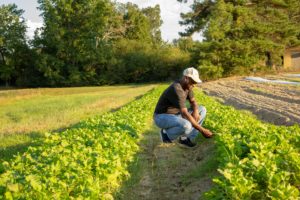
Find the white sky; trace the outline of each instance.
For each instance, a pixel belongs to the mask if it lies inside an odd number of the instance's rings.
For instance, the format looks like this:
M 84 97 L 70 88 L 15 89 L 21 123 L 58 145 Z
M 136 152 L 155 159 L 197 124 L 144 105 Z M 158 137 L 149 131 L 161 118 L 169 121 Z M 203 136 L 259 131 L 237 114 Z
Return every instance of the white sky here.
M 177 2 L 177 0 L 116 0 L 122 3 L 131 2 L 137 4 L 141 8 L 152 6 L 152 7 L 159 3 L 161 11 L 161 15 L 163 22 L 161 27 L 161 31 L 163 40 L 172 42 L 171 41 L 176 38 L 179 38 L 179 31 L 184 31 L 184 27 L 179 26 L 179 21 L 181 20 L 180 15 L 181 12 L 186 12 L 190 10 L 189 5 L 182 3 Z M 15 3 L 19 9 L 25 10 L 24 17 L 27 21 L 28 31 L 27 35 L 31 38 L 33 37 L 34 31 L 36 28 L 42 26 L 43 19 L 39 16 L 40 12 L 37 8 L 38 6 L 37 0 L 0 0 L 0 5 L 4 4 Z M 200 34 L 198 34 L 193 36 L 194 39 L 199 40 L 201 39 Z

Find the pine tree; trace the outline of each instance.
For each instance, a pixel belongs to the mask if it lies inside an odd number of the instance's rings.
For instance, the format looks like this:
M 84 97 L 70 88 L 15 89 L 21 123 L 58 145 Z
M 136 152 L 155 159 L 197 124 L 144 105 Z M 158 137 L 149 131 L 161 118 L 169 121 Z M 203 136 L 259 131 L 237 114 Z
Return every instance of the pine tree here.
M 202 51 L 199 57 L 201 66 L 208 65 L 220 67 L 224 69 L 224 74 L 229 75 L 235 73 L 246 73 L 259 66 L 266 65 L 263 61 L 267 59 L 267 65 L 280 65 L 282 62 L 281 57 L 285 48 L 294 45 L 298 43 L 300 30 L 299 25 L 299 1 L 293 0 L 264 0 L 258 1 L 236 0 L 217 0 L 215 1 L 206 0 L 202 1 L 195 1 L 192 7 L 192 12 L 182 15 L 183 20 L 181 25 L 189 25 L 189 27 L 183 35 L 190 35 L 197 31 L 203 31 L 205 39 Z

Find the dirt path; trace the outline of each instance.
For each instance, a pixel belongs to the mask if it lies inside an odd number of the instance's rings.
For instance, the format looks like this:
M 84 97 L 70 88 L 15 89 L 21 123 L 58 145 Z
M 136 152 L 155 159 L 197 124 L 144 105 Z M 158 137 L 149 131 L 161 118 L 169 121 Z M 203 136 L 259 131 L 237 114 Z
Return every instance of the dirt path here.
M 138 156 L 139 158 L 133 170 L 131 170 L 139 174 L 132 174 L 132 179 L 127 182 L 118 195 L 117 199 L 132 200 L 159 200 L 157 199 L 164 200 L 170 199 L 175 200 L 198 200 L 204 192 L 211 188 L 212 184 L 211 178 L 216 175 L 217 162 L 215 158 L 214 144 L 213 140 L 208 140 L 201 137 L 202 142 L 194 149 L 189 149 L 182 147 L 175 143 L 171 144 L 162 144 L 159 137 L 159 130 L 153 126 L 151 130 L 145 134 L 145 136 L 141 143 L 143 150 Z
M 218 98 L 224 103 L 228 105 L 231 105 L 238 109 L 245 109 L 250 111 L 256 115 L 260 119 L 267 122 L 273 123 L 277 125 L 292 125 L 296 123 L 300 124 L 300 87 L 298 86 L 274 84 L 260 83 L 255 82 L 246 80 L 243 78 L 229 78 L 205 83 L 201 86 L 204 92 L 210 96 L 214 96 Z

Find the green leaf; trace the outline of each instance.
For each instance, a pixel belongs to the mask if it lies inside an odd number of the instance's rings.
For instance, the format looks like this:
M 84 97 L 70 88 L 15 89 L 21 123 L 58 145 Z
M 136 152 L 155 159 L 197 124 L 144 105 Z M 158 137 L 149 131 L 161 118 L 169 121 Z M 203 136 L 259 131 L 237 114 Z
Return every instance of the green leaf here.
M 32 187 L 34 189 L 38 191 L 39 191 L 43 188 L 42 187 L 39 181 L 38 182 L 38 177 L 34 175 L 29 175 L 25 177 L 26 181 L 28 181 Z
M 7 187 L 10 191 L 14 192 L 18 192 L 19 190 L 19 186 L 16 182 L 16 184 L 8 184 Z

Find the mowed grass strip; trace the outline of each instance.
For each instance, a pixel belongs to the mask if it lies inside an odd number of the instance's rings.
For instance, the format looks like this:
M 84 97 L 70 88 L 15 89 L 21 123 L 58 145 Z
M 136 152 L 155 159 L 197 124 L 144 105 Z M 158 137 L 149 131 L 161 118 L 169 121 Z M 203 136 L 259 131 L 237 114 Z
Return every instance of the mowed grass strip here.
M 116 86 L 94 87 L 59 88 L 32 89 L 10 90 L 0 90 L 0 159 L 6 160 L 12 157 L 17 152 L 21 152 L 25 150 L 27 146 L 32 145 L 32 140 L 41 136 L 41 132 L 63 129 L 69 127 L 83 119 L 109 111 L 116 109 L 142 95 L 146 92 L 152 89 L 155 85 L 134 85 Z

